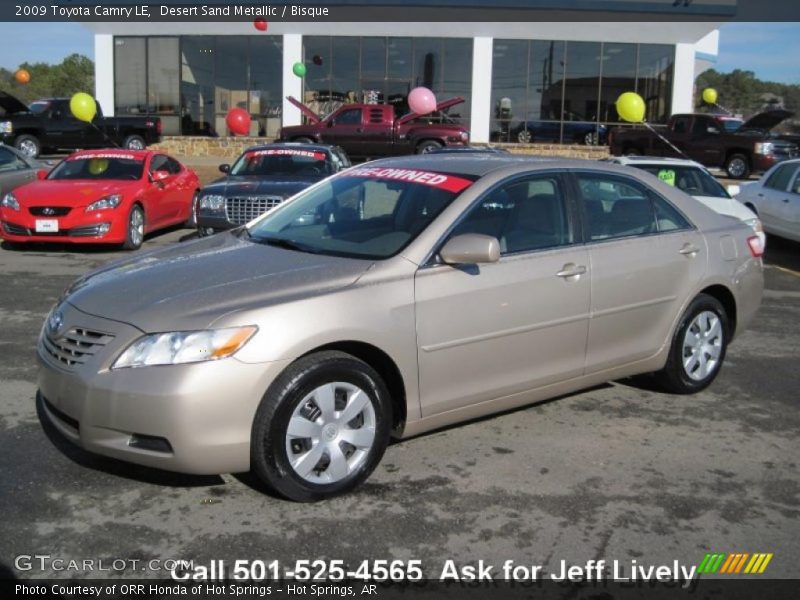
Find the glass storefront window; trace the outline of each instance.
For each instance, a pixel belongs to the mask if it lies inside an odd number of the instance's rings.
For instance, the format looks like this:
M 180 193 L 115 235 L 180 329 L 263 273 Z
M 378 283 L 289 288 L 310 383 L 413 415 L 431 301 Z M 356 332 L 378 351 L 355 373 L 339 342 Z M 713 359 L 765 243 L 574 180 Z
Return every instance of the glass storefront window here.
M 616 111 L 615 103 L 620 94 L 629 91 L 636 91 L 637 75 L 638 45 L 625 43 L 604 43 L 602 57 L 602 76 L 600 92 L 599 118 L 601 122 L 616 122 L 621 121 Z
M 114 46 L 114 67 L 116 75 L 115 80 L 115 112 L 120 115 L 147 113 L 147 95 L 146 38 L 116 38 Z

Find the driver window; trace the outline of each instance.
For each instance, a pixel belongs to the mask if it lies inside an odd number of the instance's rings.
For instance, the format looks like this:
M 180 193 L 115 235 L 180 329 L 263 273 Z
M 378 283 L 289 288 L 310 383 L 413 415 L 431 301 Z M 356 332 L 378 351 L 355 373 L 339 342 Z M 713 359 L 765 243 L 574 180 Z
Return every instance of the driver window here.
M 361 123 L 361 109 L 349 109 L 342 112 L 334 118 L 333 122 L 337 125 L 357 125 Z
M 168 164 L 169 160 L 167 156 L 163 155 L 157 155 L 152 158 L 150 169 L 150 174 L 154 173 L 155 171 L 164 170 L 169 171 Z

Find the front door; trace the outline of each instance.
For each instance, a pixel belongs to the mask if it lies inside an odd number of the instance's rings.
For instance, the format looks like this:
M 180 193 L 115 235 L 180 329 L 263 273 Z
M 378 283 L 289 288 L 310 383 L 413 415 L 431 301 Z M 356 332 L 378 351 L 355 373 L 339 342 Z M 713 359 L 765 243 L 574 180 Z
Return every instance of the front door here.
M 513 179 L 486 194 L 455 228 L 450 237 L 468 232 L 495 236 L 500 242 L 502 255 L 498 263 L 456 266 L 435 264 L 419 269 L 415 281 L 420 389 L 423 416 L 428 416 L 580 376 L 583 372 L 588 324 L 589 292 L 588 256 L 585 247 L 577 243 L 561 176 L 552 173 Z
M 49 117 L 51 122 L 47 125 L 47 141 L 43 145 L 55 148 L 72 149 L 85 148 L 84 130 L 91 126 L 86 123 L 79 120 L 72 115 L 69 109 L 68 105 L 58 104 L 50 111 Z
M 349 155 L 358 156 L 363 156 L 363 131 L 362 108 L 349 108 L 345 106 L 339 110 L 326 121 L 326 127 L 321 133 L 322 140 L 326 143 L 341 146 Z
M 768 231 L 777 232 L 783 231 L 786 225 L 785 221 L 791 207 L 791 199 L 790 189 L 794 186 L 795 174 L 798 170 L 798 165 L 792 162 L 780 164 L 774 168 L 758 193 L 759 197 L 757 204 L 759 214 L 764 226 Z

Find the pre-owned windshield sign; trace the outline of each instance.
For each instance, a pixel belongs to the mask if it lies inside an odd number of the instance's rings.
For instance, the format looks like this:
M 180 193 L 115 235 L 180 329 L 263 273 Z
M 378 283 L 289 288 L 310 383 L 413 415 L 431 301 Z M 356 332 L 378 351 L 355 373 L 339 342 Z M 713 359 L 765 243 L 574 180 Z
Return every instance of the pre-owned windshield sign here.
M 251 151 L 246 154 L 250 157 L 265 156 L 297 156 L 309 158 L 313 158 L 317 160 L 324 160 L 326 157 L 325 153 L 305 150 L 285 149 L 270 149 L 266 150 Z
M 386 168 L 355 168 L 344 172 L 342 176 L 355 177 L 363 177 L 386 180 L 405 181 L 422 184 L 456 193 L 461 192 L 472 184 L 470 180 L 440 173 L 408 169 Z

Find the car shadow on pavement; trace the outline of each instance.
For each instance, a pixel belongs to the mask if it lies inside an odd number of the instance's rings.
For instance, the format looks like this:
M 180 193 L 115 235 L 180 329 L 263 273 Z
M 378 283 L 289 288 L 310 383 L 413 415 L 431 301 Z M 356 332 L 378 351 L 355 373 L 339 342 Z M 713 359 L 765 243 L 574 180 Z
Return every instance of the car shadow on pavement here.
M 800 272 L 800 243 L 768 234 L 764 259 L 765 264 Z
M 41 397 L 36 398 L 36 412 L 45 434 L 54 447 L 70 460 L 82 467 L 140 482 L 161 486 L 185 488 L 217 486 L 225 483 L 224 479 L 217 475 L 204 476 L 200 475 L 190 475 L 166 471 L 151 467 L 146 467 L 99 455 L 88 452 L 77 446 L 68 440 L 58 431 L 44 411 Z

